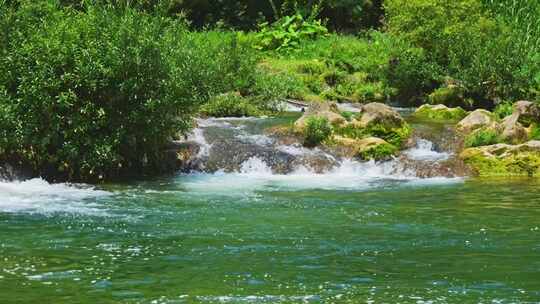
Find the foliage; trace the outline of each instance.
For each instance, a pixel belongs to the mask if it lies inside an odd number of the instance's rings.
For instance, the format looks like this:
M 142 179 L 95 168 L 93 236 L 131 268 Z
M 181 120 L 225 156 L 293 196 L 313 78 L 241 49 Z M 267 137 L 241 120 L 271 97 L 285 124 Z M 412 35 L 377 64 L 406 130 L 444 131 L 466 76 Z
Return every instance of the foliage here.
M 260 30 L 256 37 L 257 41 L 254 48 L 261 50 L 273 50 L 285 52 L 289 52 L 299 48 L 304 41 L 316 39 L 327 34 L 328 30 L 322 23 L 321 21 L 303 17 L 299 12 L 290 16 L 285 16 L 274 23 L 270 24 L 267 22 L 260 24 Z
M 482 128 L 474 131 L 465 138 L 465 147 L 474 147 L 485 146 L 495 144 L 501 142 L 500 136 L 497 131 L 489 128 Z
M 481 0 L 458 0 L 449 2 L 444 0 L 386 0 L 385 7 L 388 27 L 390 34 L 401 37 L 415 46 L 423 49 L 429 61 L 436 66 L 440 73 L 431 79 L 440 83 L 445 76 L 449 76 L 459 81 L 465 90 L 464 95 L 485 104 L 500 99 L 514 100 L 533 96 L 534 79 L 540 68 L 537 52 L 533 48 L 525 49 L 518 46 L 530 36 L 512 26 L 507 20 L 489 12 Z M 528 11 L 522 6 L 526 1 L 509 1 L 514 3 L 513 9 Z
M 259 116 L 262 114 L 262 111 L 255 105 L 251 103 L 248 99 L 241 96 L 233 93 L 228 93 L 230 94 L 225 94 L 214 97 L 208 102 L 201 107 L 200 113 L 207 116 L 216 117 L 236 117 Z
M 493 111 L 493 113 L 496 117 L 500 119 L 504 119 L 505 117 L 510 116 L 513 112 L 513 104 L 510 102 L 502 102 L 498 104 Z
M 232 40 L 225 39 L 217 44 L 188 33 L 178 21 L 145 14 L 133 9 L 114 10 L 97 6 L 87 6 L 84 11 L 60 9 L 58 3 L 52 0 L 33 2 L 28 1 L 20 2 L 19 8 L 1 16 L 2 40 L 0 63 L 0 116 L 2 136 L 0 143 L 3 158 L 14 158 L 27 164 L 40 175 L 50 178 L 91 181 L 104 180 L 139 173 L 155 172 L 162 169 L 163 149 L 173 137 L 190 129 L 192 116 L 200 104 L 211 96 L 231 87 L 248 85 L 250 79 L 235 76 L 238 70 L 249 75 L 249 64 L 240 61 L 245 57 L 233 53 L 238 49 Z
M 333 130 L 332 126 L 326 118 L 313 116 L 308 118 L 306 122 L 306 126 L 304 130 L 304 145 L 309 147 L 313 147 L 318 145 L 331 137 Z

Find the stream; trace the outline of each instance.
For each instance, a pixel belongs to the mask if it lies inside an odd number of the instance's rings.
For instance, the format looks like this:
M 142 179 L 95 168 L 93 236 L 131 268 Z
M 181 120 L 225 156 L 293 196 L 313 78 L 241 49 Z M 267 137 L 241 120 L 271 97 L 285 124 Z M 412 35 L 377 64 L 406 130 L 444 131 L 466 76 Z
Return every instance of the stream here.
M 277 118 L 201 119 L 188 140 L 199 147 L 189 171 L 170 176 L 128 183 L 93 186 L 77 184 L 50 184 L 41 179 L 21 181 L 0 181 L 0 303 L 437 303 L 540 303 L 540 181 L 535 179 L 483 179 L 466 177 L 458 169 L 447 125 L 429 125 L 409 119 L 416 131 L 415 141 L 397 157 L 385 162 L 364 162 L 342 158 L 321 148 L 307 149 L 297 143 L 277 138 L 266 130 L 275 126 L 292 122 L 300 114 L 290 113 Z

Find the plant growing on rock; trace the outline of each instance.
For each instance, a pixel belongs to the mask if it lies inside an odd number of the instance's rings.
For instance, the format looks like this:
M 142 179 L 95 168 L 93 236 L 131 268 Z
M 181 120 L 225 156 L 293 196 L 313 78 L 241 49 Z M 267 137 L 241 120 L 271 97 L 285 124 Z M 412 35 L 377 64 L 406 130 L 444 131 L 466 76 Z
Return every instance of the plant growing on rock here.
M 323 117 L 312 116 L 312 117 L 307 118 L 306 125 L 304 131 L 304 145 L 310 147 L 316 146 L 320 144 L 331 137 L 333 132 L 333 128 L 327 118 Z
M 358 156 L 362 159 L 365 160 L 384 160 L 389 158 L 397 153 L 399 149 L 395 146 L 391 144 L 385 143 L 386 144 L 381 144 L 365 150 L 360 152 Z

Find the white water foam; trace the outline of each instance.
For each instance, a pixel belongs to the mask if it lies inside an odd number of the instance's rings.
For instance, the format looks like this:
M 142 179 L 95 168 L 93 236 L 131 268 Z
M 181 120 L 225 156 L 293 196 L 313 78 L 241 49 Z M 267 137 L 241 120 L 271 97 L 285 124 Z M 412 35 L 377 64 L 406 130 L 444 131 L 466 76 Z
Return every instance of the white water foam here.
M 308 189 L 361 191 L 384 185 L 388 182 L 397 182 L 414 185 L 455 183 L 462 180 L 457 178 L 442 178 L 421 179 L 408 172 L 400 172 L 398 161 L 392 161 L 377 163 L 373 161 L 367 162 L 360 162 L 353 160 L 344 160 L 340 166 L 326 173 L 318 174 L 304 167 L 300 167 L 290 174 L 273 174 L 271 168 L 259 158 L 253 157 L 243 163 L 239 172 L 233 173 L 225 173 L 221 171 L 213 174 L 203 173 L 181 176 L 180 181 L 186 190 L 191 193 L 233 195 L 243 195 L 261 190 L 303 190 Z
M 36 213 L 54 213 L 58 212 L 67 213 L 75 213 L 94 214 L 96 215 L 103 214 L 103 211 L 98 205 L 90 200 L 111 195 L 109 192 L 97 190 L 89 186 L 83 185 L 55 184 L 51 184 L 41 179 L 30 179 L 32 180 L 10 182 L 0 181 L 0 212 L 13 213 L 23 212 Z
M 423 139 L 419 139 L 415 147 L 408 150 L 404 151 L 404 154 L 409 158 L 414 160 L 427 161 L 443 161 L 449 159 L 451 154 L 444 152 L 437 152 L 434 148 L 434 144 L 430 141 Z

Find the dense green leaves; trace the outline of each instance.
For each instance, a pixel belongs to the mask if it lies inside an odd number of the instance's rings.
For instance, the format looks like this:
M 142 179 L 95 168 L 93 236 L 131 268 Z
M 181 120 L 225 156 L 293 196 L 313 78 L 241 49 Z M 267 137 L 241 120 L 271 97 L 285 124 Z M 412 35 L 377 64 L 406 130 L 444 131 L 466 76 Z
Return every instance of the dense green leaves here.
M 211 32 L 204 37 L 187 32 L 181 24 L 171 19 L 148 15 L 132 9 L 115 10 L 87 5 L 85 12 L 68 9 L 60 10 L 54 1 L 43 1 L 36 3 L 25 2 L 15 11 L 3 12 L 2 29 L 9 27 L 10 31 L 2 37 L 4 42 L 0 62 L 0 109 L 1 133 L 0 150 L 3 158 L 11 158 L 23 162 L 42 175 L 77 180 L 96 180 L 113 178 L 129 174 L 160 171 L 162 164 L 163 149 L 171 139 L 191 128 L 191 117 L 201 103 L 213 95 L 238 87 L 249 86 L 252 63 L 236 43 L 235 35 L 221 35 L 219 44 L 210 38 Z

